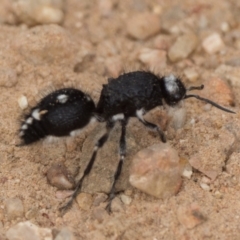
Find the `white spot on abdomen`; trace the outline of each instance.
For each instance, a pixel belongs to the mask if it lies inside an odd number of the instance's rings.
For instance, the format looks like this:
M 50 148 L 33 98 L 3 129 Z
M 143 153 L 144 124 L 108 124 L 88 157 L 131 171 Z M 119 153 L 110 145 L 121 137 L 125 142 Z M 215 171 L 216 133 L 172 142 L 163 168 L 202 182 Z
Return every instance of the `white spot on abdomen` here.
M 32 113 L 32 117 L 37 120 L 40 120 L 41 118 L 39 111 L 39 109 L 35 109 Z
M 62 103 L 62 104 L 67 102 L 68 98 L 69 98 L 68 95 L 64 94 L 60 94 L 62 95 L 57 96 L 57 100 L 61 103 Z

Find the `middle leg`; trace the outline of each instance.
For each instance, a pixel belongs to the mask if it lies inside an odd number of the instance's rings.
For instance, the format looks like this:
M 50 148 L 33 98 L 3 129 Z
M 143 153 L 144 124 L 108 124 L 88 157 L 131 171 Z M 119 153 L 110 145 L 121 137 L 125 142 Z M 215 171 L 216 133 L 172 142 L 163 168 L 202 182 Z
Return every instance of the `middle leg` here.
M 108 212 L 109 214 L 111 211 L 111 205 L 112 201 L 116 196 L 116 191 L 115 186 L 119 177 L 121 173 L 123 164 L 126 154 L 126 127 L 128 122 L 128 118 L 124 118 L 124 119 L 120 121 L 122 129 L 121 134 L 119 145 L 120 157 L 117 168 L 114 174 L 114 179 L 109 193 L 108 202 L 106 209 Z

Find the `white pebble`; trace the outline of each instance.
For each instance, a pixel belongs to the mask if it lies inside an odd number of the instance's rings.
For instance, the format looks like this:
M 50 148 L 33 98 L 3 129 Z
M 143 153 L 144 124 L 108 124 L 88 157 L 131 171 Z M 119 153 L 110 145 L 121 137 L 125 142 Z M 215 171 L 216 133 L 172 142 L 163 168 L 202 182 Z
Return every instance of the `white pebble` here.
M 202 45 L 203 49 L 209 54 L 212 54 L 218 52 L 224 48 L 224 43 L 221 37 L 218 33 L 214 33 L 212 34 L 203 40 Z
M 192 168 L 191 166 L 186 166 L 188 167 L 185 167 L 183 171 L 182 176 L 186 178 L 191 179 L 192 173 L 193 175 Z
M 28 101 L 26 96 L 23 95 L 19 97 L 18 100 L 19 107 L 23 110 L 27 108 L 28 106 Z
M 120 198 L 122 202 L 126 205 L 130 205 L 132 201 L 132 198 L 124 194 L 123 194 L 119 196 L 121 197 Z
M 203 190 L 209 191 L 210 190 L 210 186 L 205 183 L 201 182 L 200 181 L 200 185 Z

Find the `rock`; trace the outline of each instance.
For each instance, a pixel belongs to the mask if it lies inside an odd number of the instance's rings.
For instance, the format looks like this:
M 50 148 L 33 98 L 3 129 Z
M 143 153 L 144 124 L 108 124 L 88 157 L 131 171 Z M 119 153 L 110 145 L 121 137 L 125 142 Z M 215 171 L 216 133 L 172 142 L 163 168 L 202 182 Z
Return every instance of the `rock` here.
M 20 108 L 23 110 L 27 108 L 28 106 L 28 101 L 26 97 L 27 96 L 21 95 L 18 99 L 18 103 Z
M 130 181 L 131 185 L 141 190 L 142 191 L 158 198 L 166 198 L 171 196 L 177 193 L 180 187 L 182 182 L 181 177 L 182 169 L 179 162 L 179 158 L 177 152 L 168 144 L 156 144 L 152 146 L 142 150 L 137 153 L 132 162 L 129 181 Z
M 122 212 L 124 207 L 123 203 L 121 201 L 118 197 L 115 197 L 112 201 L 111 207 L 111 211 L 114 212 Z
M 199 207 L 196 203 L 192 203 L 194 204 L 184 206 L 180 206 L 177 211 L 177 217 L 180 223 L 188 229 L 191 229 L 207 220 L 201 212 L 200 213 Z
M 140 52 L 139 56 L 139 60 L 147 66 L 147 68 L 154 72 L 161 72 L 166 68 L 167 64 L 167 62 L 166 51 L 154 49 L 147 48 L 143 48 Z
M 162 28 L 165 32 L 173 34 L 178 34 L 180 29 L 179 29 L 178 25 L 182 20 L 186 18 L 186 12 L 182 9 L 181 5 L 175 5 L 177 6 L 172 6 L 169 8 L 164 10 L 162 13 L 161 19 L 162 23 Z
M 121 201 L 126 205 L 130 205 L 132 201 L 132 198 L 131 197 L 124 194 L 121 194 L 120 197 Z
M 36 1 L 28 0 L 11 0 L 12 4 L 12 8 L 11 8 L 16 20 L 16 22 L 21 23 L 23 23 L 29 26 L 31 26 L 39 24 L 59 24 L 63 22 L 65 1 L 63 0 L 34 0 Z
M 201 92 L 201 96 L 206 97 L 204 98 L 209 98 L 214 101 L 218 103 L 220 105 L 230 106 L 234 105 L 234 98 L 233 93 L 228 84 L 223 80 L 221 78 L 213 77 L 203 82 L 204 86 L 204 88 Z
M 2 67 L 0 67 L 0 87 L 6 87 L 10 88 L 16 85 L 18 81 L 18 79 L 16 71 L 13 69 Z
M 76 51 L 77 47 L 66 30 L 58 25 L 47 25 L 43 26 L 37 26 L 30 29 L 24 30 L 20 33 L 16 39 L 12 41 L 12 45 L 13 49 L 17 51 L 23 58 L 31 64 L 36 65 L 44 65 L 55 64 L 67 66 L 72 67 L 76 61 Z
M 66 189 L 71 189 L 74 187 L 75 183 L 74 184 L 74 179 L 67 170 L 67 169 L 63 163 L 56 163 L 51 166 L 51 167 L 47 172 L 47 177 L 49 184 L 53 186 L 63 190 Z
M 24 222 L 21 222 L 10 228 L 6 233 L 8 240 L 34 240 L 52 240 L 52 233 L 51 229 L 45 228 L 41 228 L 35 225 L 28 221 Z
M 224 43 L 221 37 L 218 33 L 214 33 L 212 34 L 203 40 L 202 45 L 203 49 L 209 54 L 213 54 L 217 52 L 218 52 L 224 48 Z
M 5 205 L 5 206 L 7 217 L 10 221 L 11 220 L 15 219 L 19 217 L 22 217 L 24 214 L 24 209 L 23 204 L 21 199 L 17 198 L 10 198 L 12 199 L 7 199 Z
M 182 173 L 182 176 L 186 178 L 191 179 L 192 174 L 193 174 L 192 168 L 189 164 L 187 165 L 186 165 Z
M 210 186 L 207 184 L 203 182 L 200 182 L 200 186 L 203 190 L 208 191 L 210 191 Z
M 193 82 L 195 82 L 199 77 L 199 73 L 193 68 L 186 68 L 186 70 L 185 68 L 183 72 L 184 74 L 184 75 L 188 81 Z
M 54 239 L 55 240 L 76 240 L 76 239 L 71 231 L 67 228 L 63 228 L 57 235 Z
M 176 42 L 173 44 L 169 50 L 168 55 L 169 59 L 173 62 L 174 62 L 187 58 L 196 48 L 198 43 L 198 39 L 195 34 L 191 33 L 187 33 L 177 38 Z
M 206 144 L 200 144 L 198 148 L 198 152 L 193 155 L 189 160 L 190 165 L 194 168 L 205 174 L 209 178 L 213 181 L 217 178 L 218 175 L 222 173 L 222 168 L 225 164 L 226 159 L 228 151 L 232 149 L 235 139 L 234 135 L 229 132 L 219 125 L 218 129 L 216 129 L 217 123 L 215 123 L 215 127 L 208 127 L 208 134 L 202 134 L 202 136 L 198 136 L 196 140 L 200 143 L 208 143 Z M 215 133 L 212 132 L 215 131 Z
M 89 210 L 91 208 L 93 201 L 92 195 L 88 193 L 81 192 L 76 198 L 76 200 L 78 204 L 79 207 L 84 210 Z
M 223 76 L 228 80 L 229 80 L 232 86 L 235 87 L 240 87 L 240 68 L 238 68 L 230 66 L 224 65 L 220 65 L 216 70 L 215 72 L 221 77 Z
M 186 121 L 187 117 L 186 118 L 187 113 L 186 108 L 182 107 L 176 108 L 178 107 L 169 107 L 168 110 L 168 115 L 170 119 L 170 121 L 169 125 L 173 127 L 175 130 L 179 129 L 183 127 Z
M 70 190 L 66 190 L 62 191 L 58 190 L 60 191 L 57 191 L 55 195 L 57 199 L 64 199 L 70 197 L 73 193 L 75 191 Z
M 161 23 L 160 18 L 157 14 L 150 13 L 148 12 L 144 12 L 146 13 L 141 13 L 133 15 L 130 19 L 127 19 L 126 25 L 127 29 L 127 33 L 132 37 L 139 40 L 144 40 L 150 37 L 155 35 L 159 32 L 160 32 L 161 27 Z
M 105 200 L 109 197 L 105 194 L 103 193 L 97 193 L 95 199 L 94 197 L 93 206 L 99 206 L 100 204 L 101 203 L 105 201 L 107 201 Z

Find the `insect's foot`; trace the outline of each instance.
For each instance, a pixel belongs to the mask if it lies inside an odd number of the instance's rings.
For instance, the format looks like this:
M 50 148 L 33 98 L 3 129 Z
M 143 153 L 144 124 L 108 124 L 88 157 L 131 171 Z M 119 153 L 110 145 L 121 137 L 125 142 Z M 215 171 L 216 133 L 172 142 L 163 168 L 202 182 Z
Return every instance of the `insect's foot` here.
M 75 198 L 71 197 L 71 199 L 69 201 L 59 208 L 59 210 L 61 213 L 61 215 L 63 215 L 72 207 L 73 199 Z

